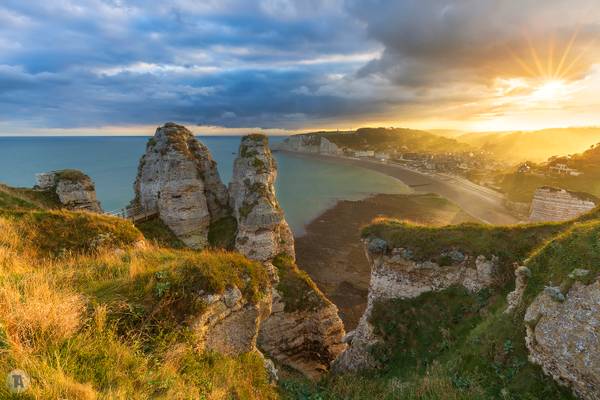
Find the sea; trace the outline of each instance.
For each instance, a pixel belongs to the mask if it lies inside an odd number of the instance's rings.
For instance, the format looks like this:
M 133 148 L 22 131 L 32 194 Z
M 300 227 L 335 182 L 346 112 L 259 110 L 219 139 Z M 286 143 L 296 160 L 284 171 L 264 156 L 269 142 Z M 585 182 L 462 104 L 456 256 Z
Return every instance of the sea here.
M 33 187 L 36 173 L 69 168 L 82 170 L 94 180 L 98 197 L 104 210 L 110 211 L 124 208 L 133 197 L 133 186 L 136 176 L 138 163 L 145 150 L 148 137 L 114 136 L 101 137 L 77 136 L 62 137 L 0 137 L 0 182 L 14 187 Z M 377 193 L 394 194 L 411 193 L 411 189 L 399 180 L 377 172 L 356 166 L 341 165 L 333 160 L 309 158 L 289 153 L 273 152 L 279 168 L 276 186 L 277 196 L 296 237 L 303 235 L 307 224 L 341 200 L 360 200 Z M 208 147 L 217 163 L 221 178 L 226 185 L 231 180 L 233 164 L 240 142 L 240 136 L 197 136 Z M 280 141 L 285 137 L 270 137 L 271 145 Z

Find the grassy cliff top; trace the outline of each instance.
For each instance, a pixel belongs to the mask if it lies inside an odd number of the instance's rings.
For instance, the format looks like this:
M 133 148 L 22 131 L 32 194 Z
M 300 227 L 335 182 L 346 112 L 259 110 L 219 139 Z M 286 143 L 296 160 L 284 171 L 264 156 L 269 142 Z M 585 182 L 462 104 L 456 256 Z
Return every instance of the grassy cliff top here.
M 151 245 L 136 246 L 143 235 L 130 223 L 119 219 L 81 212 L 39 210 L 27 211 L 2 210 L 0 216 L 0 371 L 5 374 L 15 368 L 25 369 L 34 384 L 25 396 L 11 396 L 4 385 L 0 385 L 0 398 L 146 399 L 151 398 L 200 398 L 277 399 L 275 388 L 269 385 L 262 358 L 254 353 L 231 357 L 198 351 L 194 335 L 188 327 L 188 321 L 204 311 L 203 294 L 221 293 L 232 285 L 238 286 L 247 301 L 256 302 L 267 293 L 268 277 L 263 267 L 236 253 L 166 249 Z
M 65 169 L 63 170 L 58 170 L 54 172 L 59 180 L 67 180 L 73 182 L 83 182 L 91 180 L 86 174 L 79 170 L 73 169 Z
M 55 193 L 51 191 L 41 191 L 25 188 L 14 188 L 0 183 L 0 210 L 20 210 L 47 209 L 58 208 L 60 205 L 59 199 Z
M 472 223 L 435 227 L 417 225 L 397 220 L 380 219 L 363 229 L 362 234 L 363 238 L 380 238 L 386 241 L 391 248 L 396 247 L 408 248 L 412 251 L 416 260 L 424 261 L 437 257 L 443 252 L 450 250 L 457 250 L 473 256 L 484 255 L 488 257 L 495 255 L 507 262 L 518 261 L 526 257 L 529 252 L 567 227 L 570 223 L 553 223 L 506 226 L 494 226 Z
M 370 352 L 382 365 L 381 370 L 328 377 L 317 385 L 301 380 L 288 380 L 285 384 L 293 398 L 360 399 L 366 398 L 389 399 L 543 399 L 575 399 L 572 393 L 543 373 L 540 367 L 529 362 L 525 339 L 524 314 L 529 304 L 547 286 L 558 286 L 563 294 L 567 293 L 576 278 L 587 284 L 600 277 L 600 220 L 597 210 L 569 223 L 504 227 L 465 225 L 437 228 L 427 228 L 394 221 L 380 221 L 366 228 L 364 234 L 384 238 L 394 245 L 436 252 L 451 245 L 477 253 L 514 252 L 532 272 L 521 306 L 511 314 L 506 314 L 506 294 L 514 289 L 514 276 L 500 285 L 471 294 L 465 288 L 456 286 L 437 292 L 426 292 L 415 298 L 383 300 L 374 303 L 370 321 L 375 333 L 383 340 L 371 347 Z M 569 276 L 576 269 L 589 270 L 588 275 L 581 278 Z
M 144 235 L 128 221 L 98 214 L 85 212 L 75 212 L 56 210 L 42 210 L 22 211 L 0 210 L 0 217 L 12 226 L 22 240 L 22 249 L 34 252 L 41 257 L 50 257 L 62 256 L 68 253 L 88 253 L 96 251 L 104 247 L 117 247 L 130 246 L 142 240 Z

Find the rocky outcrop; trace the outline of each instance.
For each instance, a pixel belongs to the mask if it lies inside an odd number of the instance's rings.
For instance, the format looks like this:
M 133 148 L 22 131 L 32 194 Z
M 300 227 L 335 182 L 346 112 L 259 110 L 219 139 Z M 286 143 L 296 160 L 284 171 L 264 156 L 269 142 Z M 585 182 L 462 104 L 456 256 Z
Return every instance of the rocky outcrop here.
M 507 307 L 505 311 L 508 314 L 513 312 L 522 302 L 523 296 L 527 286 L 528 281 L 531 276 L 531 272 L 528 267 L 522 266 L 518 266 L 515 270 L 515 290 L 511 292 L 507 295 Z
M 323 295 L 309 278 L 298 269 L 289 257 L 279 257 L 274 261 L 277 265 L 277 277 L 274 283 L 272 315 L 261 325 L 259 337 L 259 347 L 277 362 L 292 368 L 311 378 L 316 379 L 329 370 L 331 364 L 346 347 L 343 341 L 345 331 L 336 306 Z
M 190 326 L 196 335 L 199 350 L 209 350 L 228 355 L 236 355 L 252 351 L 258 351 L 256 347 L 260 323 L 271 313 L 271 296 L 265 296 L 256 304 L 248 302 L 236 286 L 228 288 L 223 294 L 206 294 L 200 299 L 206 306 L 202 314 L 191 321 Z
M 140 161 L 135 186 L 135 198 L 132 205 L 150 212 L 156 212 L 164 223 L 188 246 L 194 248 L 202 248 L 207 245 L 209 228 L 211 223 L 227 216 L 229 212 L 227 189 L 220 179 L 216 164 L 207 147 L 198 141 L 189 130 L 182 126 L 170 122 L 157 129 L 155 135 L 148 142 L 146 150 Z
M 294 135 L 287 138 L 276 148 L 280 150 L 305 153 L 332 155 L 343 155 L 343 150 L 337 145 L 321 135 L 315 134 L 300 134 L 298 135 Z
M 66 208 L 72 210 L 82 210 L 101 213 L 102 209 L 96 196 L 95 185 L 91 178 L 82 172 L 77 170 L 60 170 L 46 173 L 36 174 L 37 183 L 35 188 L 39 190 L 51 191 L 55 193 L 61 205 Z
M 414 298 L 425 292 L 438 291 L 457 285 L 461 285 L 471 292 L 476 292 L 482 289 L 493 285 L 498 264 L 498 258 L 493 256 L 489 259 L 482 255 L 474 258 L 457 250 L 450 250 L 440 254 L 440 258 L 451 264 L 442 266 L 435 262 L 414 260 L 411 249 L 399 248 L 389 249 L 387 243 L 381 239 L 376 238 L 365 241 L 366 254 L 371 266 L 371 278 L 366 310 L 362 316 L 355 331 L 349 333 L 346 339 L 351 346 L 339 357 L 334 366 L 335 371 L 354 371 L 362 369 L 378 367 L 369 350 L 379 339 L 374 333 L 373 328 L 369 321 L 375 303 L 392 299 Z
M 596 400 L 600 398 L 600 281 L 596 281 L 588 285 L 576 280 L 567 291 L 565 287 L 561 296 L 552 296 L 553 290 L 545 290 L 537 296 L 528 308 L 525 315 L 525 321 L 527 329 L 526 344 L 529 351 L 529 359 L 543 368 L 544 372 L 560 383 L 571 387 L 575 394 L 583 399 Z
M 240 146 L 238 155 L 235 161 L 232 179 L 229 186 L 230 198 L 230 205 L 237 220 L 238 228 L 235 244 L 236 250 L 252 259 L 264 262 L 272 259 L 279 254 L 286 254 L 294 258 L 295 254 L 293 236 L 277 200 L 274 187 L 277 171 L 276 164 L 268 145 L 268 138 L 263 135 L 254 134 L 243 137 Z
M 532 222 L 543 222 L 564 221 L 573 219 L 595 208 L 599 203 L 597 199 L 590 195 L 583 193 L 578 193 L 556 188 L 548 187 L 541 187 L 535 191 L 531 206 L 529 220 Z

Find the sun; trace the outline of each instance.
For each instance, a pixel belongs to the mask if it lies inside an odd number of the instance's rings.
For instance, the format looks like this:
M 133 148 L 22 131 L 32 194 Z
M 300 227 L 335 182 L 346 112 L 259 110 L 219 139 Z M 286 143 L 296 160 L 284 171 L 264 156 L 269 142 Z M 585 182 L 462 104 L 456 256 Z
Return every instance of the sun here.
M 546 102 L 550 102 L 563 99 L 569 95 L 570 90 L 569 83 L 564 80 L 548 80 L 543 82 L 533 89 L 529 97 L 533 101 Z

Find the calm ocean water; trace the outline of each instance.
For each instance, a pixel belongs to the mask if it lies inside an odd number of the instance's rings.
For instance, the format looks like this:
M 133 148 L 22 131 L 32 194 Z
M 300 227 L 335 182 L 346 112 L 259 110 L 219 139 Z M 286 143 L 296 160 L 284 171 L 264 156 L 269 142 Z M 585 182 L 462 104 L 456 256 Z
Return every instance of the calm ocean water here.
M 144 151 L 148 137 L 0 137 L 0 182 L 13 186 L 30 187 L 35 184 L 35 173 L 67 168 L 81 169 L 95 180 L 98 197 L 105 210 L 115 210 L 126 206 L 133 197 L 133 185 L 136 175 L 138 162 Z M 332 161 L 308 159 L 284 153 L 274 153 L 280 168 L 276 186 L 279 199 L 295 235 L 301 235 L 305 225 L 339 200 L 358 200 L 375 193 L 407 193 L 412 190 L 394 178 L 366 169 L 338 164 Z M 239 137 L 201 137 L 200 140 L 208 146 L 217 162 L 221 177 L 226 184 L 231 178 L 233 163 L 240 141 Z M 271 144 L 284 139 L 280 137 L 270 137 Z

